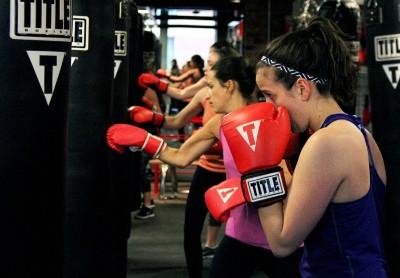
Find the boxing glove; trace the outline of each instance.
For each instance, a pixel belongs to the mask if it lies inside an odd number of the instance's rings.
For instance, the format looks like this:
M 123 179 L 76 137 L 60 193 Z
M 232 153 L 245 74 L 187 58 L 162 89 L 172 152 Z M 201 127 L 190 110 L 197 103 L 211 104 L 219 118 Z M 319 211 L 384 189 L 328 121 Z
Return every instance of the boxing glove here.
M 246 201 L 253 204 L 257 207 L 264 206 L 280 201 L 286 197 L 286 186 L 282 169 L 278 167 L 286 151 L 291 135 L 289 114 L 285 108 L 281 107 L 276 108 L 272 103 L 264 102 L 253 104 L 227 114 L 222 119 L 221 127 L 229 147 L 238 170 L 242 174 L 241 183 L 244 196 Z
M 297 133 L 291 133 L 288 145 L 286 147 L 284 154 L 284 159 L 289 159 L 293 156 L 297 154 L 299 151 L 299 134 Z
M 164 115 L 160 113 L 154 112 L 146 108 L 139 106 L 132 106 L 128 108 L 130 120 L 135 123 L 140 124 L 151 123 L 155 126 L 160 128 L 163 124 L 165 119 Z
M 137 83 L 140 88 L 145 89 L 148 87 L 161 93 L 165 93 L 167 91 L 169 83 L 163 81 L 158 77 L 150 73 L 143 73 L 141 74 L 140 74 L 137 80 Z
M 169 78 L 170 76 L 166 70 L 164 69 L 159 69 L 156 71 L 156 75 L 159 77 L 164 78 Z
M 148 98 L 144 96 L 143 96 L 141 100 L 144 106 L 151 110 L 155 109 L 154 108 L 154 103 Z
M 246 202 L 245 201 L 241 188 L 241 178 L 233 178 L 224 181 L 217 185 L 213 186 L 206 191 L 205 196 L 205 202 L 208 209 L 211 215 L 217 220 L 221 222 L 226 222 L 229 217 L 229 211 L 233 208 Z
M 106 137 L 108 146 L 112 149 L 122 154 L 127 146 L 132 151 L 144 151 L 149 154 L 153 158 L 157 158 L 160 153 L 166 146 L 166 144 L 163 139 L 153 135 L 142 129 L 131 125 L 125 124 L 113 124 L 107 131 Z

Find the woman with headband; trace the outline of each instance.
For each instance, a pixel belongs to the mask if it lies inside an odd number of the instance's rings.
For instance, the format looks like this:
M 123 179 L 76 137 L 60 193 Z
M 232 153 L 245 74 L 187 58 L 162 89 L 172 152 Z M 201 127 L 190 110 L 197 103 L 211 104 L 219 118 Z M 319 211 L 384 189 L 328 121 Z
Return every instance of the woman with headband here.
M 340 36 L 341 32 L 335 25 L 325 19 L 317 18 L 312 20 L 307 28 L 280 37 L 270 42 L 257 66 L 256 82 L 261 92 L 276 105 L 286 107 L 290 115 L 292 131 L 301 132 L 311 129 L 313 133 L 304 146 L 294 171 L 287 199 L 258 209 L 258 214 L 273 253 L 277 256 L 282 257 L 289 255 L 304 241 L 304 251 L 300 269 L 302 277 L 360 277 L 367 278 L 388 277 L 383 248 L 382 227 L 386 176 L 384 162 L 380 151 L 373 137 L 363 126 L 359 118 L 346 114 L 343 110 L 345 104 L 353 101 L 356 78 L 355 71 L 348 50 Z

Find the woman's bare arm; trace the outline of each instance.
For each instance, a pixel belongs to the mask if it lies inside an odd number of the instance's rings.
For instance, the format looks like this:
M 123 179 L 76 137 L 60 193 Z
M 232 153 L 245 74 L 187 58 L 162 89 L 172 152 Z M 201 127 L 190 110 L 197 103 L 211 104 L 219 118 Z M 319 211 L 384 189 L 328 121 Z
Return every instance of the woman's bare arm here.
M 166 93 L 171 97 L 175 99 L 182 100 L 184 100 L 192 97 L 202 89 L 206 87 L 207 87 L 207 83 L 205 77 L 204 77 L 195 83 L 183 89 L 180 89 L 175 87 L 169 86 Z
M 206 124 L 190 137 L 178 148 L 166 147 L 160 154 L 159 159 L 169 164 L 179 167 L 186 167 L 198 158 L 204 153 L 216 142 L 219 137 L 219 129 L 221 121 L 222 115 L 216 115 L 209 120 Z
M 177 114 L 173 116 L 166 116 L 164 121 L 163 128 L 170 129 L 178 129 L 183 127 L 190 122 L 191 119 L 199 114 L 203 109 L 203 102 L 208 95 L 208 86 L 206 88 L 194 96 L 192 100 Z
M 174 82 L 180 82 L 185 80 L 196 74 L 196 73 L 198 70 L 197 68 L 193 68 L 178 76 L 170 76 L 169 79 Z

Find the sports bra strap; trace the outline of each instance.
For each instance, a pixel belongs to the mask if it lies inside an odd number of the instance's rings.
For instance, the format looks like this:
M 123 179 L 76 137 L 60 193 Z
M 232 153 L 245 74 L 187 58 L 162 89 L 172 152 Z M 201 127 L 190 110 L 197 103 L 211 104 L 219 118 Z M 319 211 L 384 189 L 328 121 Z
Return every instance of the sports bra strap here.
M 372 166 L 374 166 L 374 161 L 373 161 L 367 134 L 364 126 L 362 123 L 361 118 L 355 115 L 351 115 L 343 113 L 339 113 L 341 114 L 333 114 L 327 117 L 323 123 L 321 127 L 322 128 L 326 127 L 333 122 L 337 120 L 345 120 L 349 121 L 355 125 L 362 133 L 364 137 L 367 147 L 368 151 L 369 163 Z

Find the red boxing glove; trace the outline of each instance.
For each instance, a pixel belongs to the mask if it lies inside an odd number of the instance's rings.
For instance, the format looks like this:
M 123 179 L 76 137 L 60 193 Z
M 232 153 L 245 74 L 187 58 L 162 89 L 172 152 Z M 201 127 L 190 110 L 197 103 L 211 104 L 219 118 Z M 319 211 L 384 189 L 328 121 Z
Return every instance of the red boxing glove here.
M 160 80 L 160 78 L 150 73 L 142 73 L 138 78 L 137 82 L 139 87 L 143 89 L 145 89 L 148 87 L 159 92 L 164 93 L 167 91 L 169 83 Z
M 154 106 L 154 104 L 151 100 L 144 96 L 143 96 L 141 100 L 144 106 L 151 110 L 153 110 Z
M 113 124 L 107 131 L 107 142 L 110 148 L 120 153 L 124 153 L 125 147 L 130 147 L 130 151 L 144 151 L 150 155 L 155 159 L 165 147 L 166 145 L 163 139 L 155 136 L 140 128 L 131 125 L 125 124 Z
M 241 178 L 233 178 L 224 181 L 219 184 L 212 187 L 207 190 L 205 194 L 205 202 L 208 209 L 211 215 L 217 220 L 221 222 L 226 222 L 229 217 L 229 211 L 233 208 L 246 202 L 245 201 L 241 188 Z
M 128 110 L 130 113 L 130 118 L 132 122 L 139 124 L 151 123 L 155 126 L 157 127 L 161 127 L 163 125 L 165 118 L 163 114 L 154 112 L 146 108 L 139 106 L 131 106 Z
M 297 133 L 291 133 L 289 142 L 285 150 L 284 157 L 286 159 L 288 159 L 297 154 L 299 150 L 299 134 Z
M 156 75 L 162 78 L 169 78 L 170 76 L 166 70 L 164 69 L 159 69 L 156 71 Z
M 286 109 L 282 107 L 275 108 L 272 103 L 264 102 L 262 103 L 256 103 L 234 111 L 224 116 L 222 121 L 221 126 L 237 167 L 242 176 L 242 187 L 246 201 L 253 203 L 256 207 L 269 205 L 286 198 L 286 186 L 281 168 L 277 167 L 280 163 L 284 155 L 291 136 L 289 115 Z

